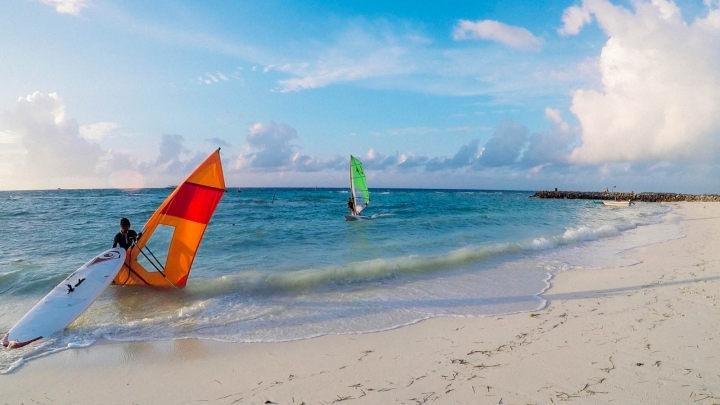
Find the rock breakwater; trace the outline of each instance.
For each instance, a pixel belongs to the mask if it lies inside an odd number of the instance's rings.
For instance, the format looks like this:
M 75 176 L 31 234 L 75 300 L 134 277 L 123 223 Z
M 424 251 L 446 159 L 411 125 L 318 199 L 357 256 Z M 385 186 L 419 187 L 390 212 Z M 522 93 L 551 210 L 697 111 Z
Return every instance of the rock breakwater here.
M 667 193 L 641 192 L 643 193 L 625 192 L 590 192 L 568 191 L 538 191 L 530 197 L 533 198 L 558 199 L 578 199 L 601 200 L 629 200 L 645 202 L 673 202 L 690 201 L 713 202 L 720 202 L 720 195 L 714 194 L 709 194 L 695 195 L 689 194 Z

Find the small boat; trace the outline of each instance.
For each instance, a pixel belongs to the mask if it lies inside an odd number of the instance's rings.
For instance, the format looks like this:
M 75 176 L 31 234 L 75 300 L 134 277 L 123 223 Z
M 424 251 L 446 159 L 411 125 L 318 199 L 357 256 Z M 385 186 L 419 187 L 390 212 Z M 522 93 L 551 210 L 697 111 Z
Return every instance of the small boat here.
M 629 206 L 634 204 L 634 202 L 630 200 L 601 200 L 602 204 L 608 206 L 614 206 L 618 207 L 623 206 Z
M 345 221 L 355 221 L 363 219 L 368 219 L 371 217 L 362 216 L 359 214 L 366 208 L 370 201 L 370 196 L 366 181 L 366 179 L 361 161 L 351 155 L 350 160 L 350 192 L 351 196 L 348 201 L 348 207 L 351 211 L 351 215 L 345 215 Z

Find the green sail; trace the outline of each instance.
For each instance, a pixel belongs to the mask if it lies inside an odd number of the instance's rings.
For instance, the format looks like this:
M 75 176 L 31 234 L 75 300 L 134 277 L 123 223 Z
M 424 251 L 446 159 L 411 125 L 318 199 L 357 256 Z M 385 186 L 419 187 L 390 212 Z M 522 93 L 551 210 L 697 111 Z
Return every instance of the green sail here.
M 351 172 L 351 192 L 355 199 L 355 203 L 358 209 L 358 212 L 362 210 L 370 201 L 370 196 L 366 181 L 365 174 L 363 170 L 362 163 L 357 159 L 351 156 L 350 168 Z

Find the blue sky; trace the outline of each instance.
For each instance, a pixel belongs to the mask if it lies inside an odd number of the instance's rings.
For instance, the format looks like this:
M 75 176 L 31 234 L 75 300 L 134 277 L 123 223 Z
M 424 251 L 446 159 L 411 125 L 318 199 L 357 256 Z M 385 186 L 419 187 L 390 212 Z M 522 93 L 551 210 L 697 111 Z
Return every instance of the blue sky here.
M 451 1 L 419 3 L 415 1 L 227 1 L 221 2 L 70 0 L 7 0 L 0 7 L 0 189 L 155 187 L 179 183 L 204 156 L 221 146 L 228 186 L 346 186 L 349 154 L 363 160 L 370 187 L 603 190 L 607 187 L 628 190 L 718 193 L 720 121 L 720 17 L 717 0 L 695 1 Z

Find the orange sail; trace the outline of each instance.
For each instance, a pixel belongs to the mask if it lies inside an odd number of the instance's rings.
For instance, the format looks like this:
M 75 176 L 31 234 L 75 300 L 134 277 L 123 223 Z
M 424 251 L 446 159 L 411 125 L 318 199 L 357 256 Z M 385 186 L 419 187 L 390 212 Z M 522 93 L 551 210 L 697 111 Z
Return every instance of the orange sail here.
M 131 285 L 146 285 L 172 287 L 184 287 L 201 240 L 217 205 L 225 192 L 225 185 L 220 156 L 219 149 L 213 153 L 190 174 L 187 179 L 176 188 L 160 206 L 144 225 L 140 239 L 127 253 L 125 265 L 113 282 L 116 284 Z

